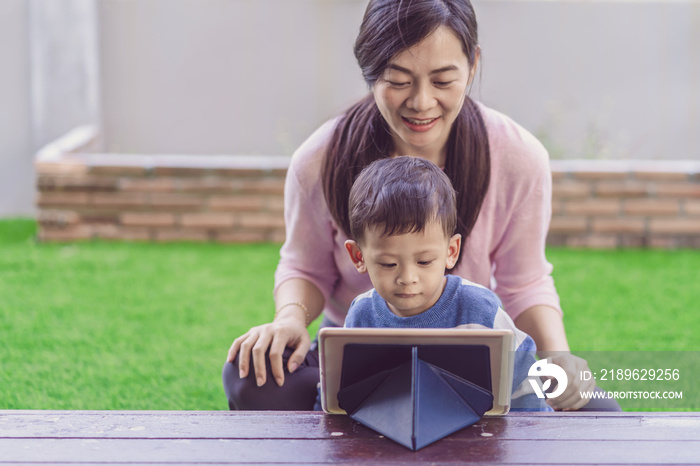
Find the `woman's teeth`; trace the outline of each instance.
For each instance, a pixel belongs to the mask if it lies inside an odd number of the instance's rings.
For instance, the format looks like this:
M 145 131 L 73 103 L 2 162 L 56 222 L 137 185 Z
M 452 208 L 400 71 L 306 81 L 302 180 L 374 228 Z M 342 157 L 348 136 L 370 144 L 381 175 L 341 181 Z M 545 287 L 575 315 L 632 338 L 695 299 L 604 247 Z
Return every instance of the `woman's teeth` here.
M 431 119 L 427 120 L 419 120 L 403 117 L 410 123 L 416 125 L 426 125 L 432 123 L 436 118 Z

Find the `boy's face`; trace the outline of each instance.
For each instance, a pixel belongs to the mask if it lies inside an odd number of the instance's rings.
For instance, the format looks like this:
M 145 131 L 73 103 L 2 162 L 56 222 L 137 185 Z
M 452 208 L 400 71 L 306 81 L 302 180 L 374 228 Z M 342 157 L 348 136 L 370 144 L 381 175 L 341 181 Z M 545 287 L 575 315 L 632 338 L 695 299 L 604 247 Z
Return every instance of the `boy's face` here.
M 389 236 L 382 235 L 382 228 L 373 227 L 367 230 L 361 246 L 353 240 L 346 241 L 345 246 L 355 266 L 360 273 L 368 273 L 373 285 L 379 294 L 387 303 L 391 311 L 399 316 L 406 317 L 422 313 L 434 305 L 441 296 L 446 282 L 445 269 L 451 269 L 456 264 L 461 244 L 461 235 L 457 234 L 450 238 L 446 237 L 442 226 L 434 221 L 427 224 L 424 232 Z

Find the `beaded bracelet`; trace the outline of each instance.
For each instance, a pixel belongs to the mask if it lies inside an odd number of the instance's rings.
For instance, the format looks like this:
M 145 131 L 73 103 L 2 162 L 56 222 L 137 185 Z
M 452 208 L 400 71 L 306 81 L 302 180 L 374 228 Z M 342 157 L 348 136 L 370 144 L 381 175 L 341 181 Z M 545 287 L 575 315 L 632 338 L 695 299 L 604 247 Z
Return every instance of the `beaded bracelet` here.
M 292 305 L 297 306 L 302 309 L 305 313 L 305 324 L 307 327 L 310 323 L 310 315 L 308 309 L 303 303 L 297 302 L 290 302 L 281 306 L 276 310 L 274 319 L 273 320 L 277 318 L 278 314 L 285 308 Z

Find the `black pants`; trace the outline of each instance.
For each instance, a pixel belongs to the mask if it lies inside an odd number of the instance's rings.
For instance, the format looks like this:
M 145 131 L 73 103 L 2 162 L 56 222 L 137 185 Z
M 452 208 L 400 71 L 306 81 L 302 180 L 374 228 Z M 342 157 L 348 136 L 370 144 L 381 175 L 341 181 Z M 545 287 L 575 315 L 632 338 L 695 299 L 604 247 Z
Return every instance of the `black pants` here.
M 309 351 L 303 363 L 291 374 L 286 370 L 288 359 L 294 351 L 290 348 L 286 348 L 283 357 L 285 372 L 285 381 L 283 386 L 279 387 L 275 382 L 270 369 L 269 358 L 266 354 L 266 362 L 267 376 L 266 383 L 261 387 L 257 387 L 252 361 L 249 368 L 248 376 L 242 380 L 239 376 L 238 356 L 232 363 L 225 363 L 223 370 L 223 383 L 230 410 L 277 410 L 306 411 L 313 410 L 317 394 L 317 386 L 320 379 L 318 350 Z

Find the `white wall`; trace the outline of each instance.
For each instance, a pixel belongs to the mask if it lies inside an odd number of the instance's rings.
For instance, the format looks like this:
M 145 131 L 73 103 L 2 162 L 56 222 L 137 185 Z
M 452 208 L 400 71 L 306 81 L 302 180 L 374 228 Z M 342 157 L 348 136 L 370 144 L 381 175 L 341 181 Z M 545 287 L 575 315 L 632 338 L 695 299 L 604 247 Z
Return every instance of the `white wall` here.
M 32 213 L 34 192 L 32 157 L 37 148 L 77 125 L 102 122 L 107 150 L 126 153 L 289 154 L 321 123 L 367 92 L 351 51 L 367 0 L 0 0 L 0 103 L 0 216 Z M 475 97 L 508 114 L 542 138 L 554 158 L 597 157 L 651 159 L 700 159 L 700 14 L 700 0 L 475 0 L 483 48 L 482 81 L 474 90 Z
M 364 0 L 102 0 L 100 6 L 103 116 L 107 149 L 116 152 L 182 153 L 290 154 L 319 123 L 339 112 L 367 90 L 351 52 L 365 6 Z
M 79 125 L 99 123 L 96 13 L 94 0 L 0 0 L 0 61 L 2 68 L 0 75 L 0 179 L 0 217 L 33 215 L 34 210 L 35 177 L 32 160 L 37 149 Z
M 28 0 L 29 13 L 31 69 L 32 132 L 35 145 L 39 147 L 62 136 L 75 127 L 88 124 L 99 124 L 99 90 L 97 13 L 95 0 Z
M 476 3 L 484 52 L 482 94 L 485 102 L 508 113 L 543 139 L 553 157 L 566 158 L 700 159 L 700 0 L 680 1 L 549 1 L 481 0 Z
M 351 51 L 367 0 L 100 0 L 103 114 L 108 150 L 123 152 L 236 153 L 290 154 L 315 127 L 366 92 Z M 476 0 L 484 56 L 481 89 L 475 88 L 476 97 L 510 115 L 542 138 L 554 158 L 697 158 L 700 141 L 700 53 L 700 1 L 567 0 L 563 1 L 513 0 Z
M 0 77 L 0 216 L 27 215 L 32 209 L 34 188 L 31 147 L 29 85 L 29 72 L 27 18 L 26 0 L 1 0 L 0 5 L 0 61 L 2 69 Z

